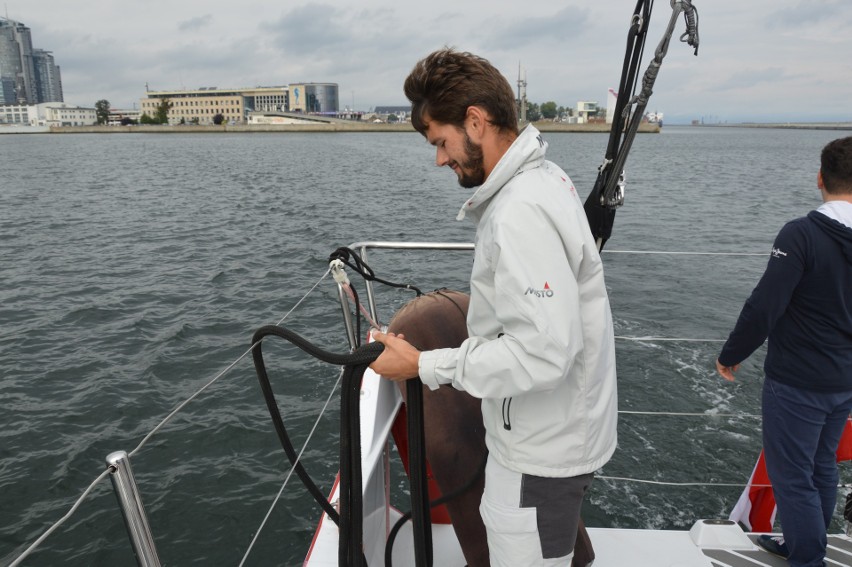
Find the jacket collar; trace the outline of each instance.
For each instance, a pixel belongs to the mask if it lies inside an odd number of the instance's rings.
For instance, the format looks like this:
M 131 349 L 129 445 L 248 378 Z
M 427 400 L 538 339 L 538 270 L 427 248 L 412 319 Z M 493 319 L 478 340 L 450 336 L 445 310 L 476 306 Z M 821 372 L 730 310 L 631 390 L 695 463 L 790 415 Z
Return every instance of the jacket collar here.
M 490 200 L 509 180 L 520 172 L 540 166 L 544 160 L 547 144 L 542 138 L 539 131 L 533 125 L 527 125 L 500 159 L 485 181 L 464 204 L 456 218 L 461 221 L 468 212 L 479 218 Z

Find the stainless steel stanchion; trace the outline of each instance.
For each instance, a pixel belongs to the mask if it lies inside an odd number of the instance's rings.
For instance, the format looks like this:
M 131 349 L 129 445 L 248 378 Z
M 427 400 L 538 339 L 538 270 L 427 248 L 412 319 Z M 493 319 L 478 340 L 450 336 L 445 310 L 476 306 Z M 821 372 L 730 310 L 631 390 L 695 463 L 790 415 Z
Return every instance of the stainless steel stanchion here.
M 143 567 L 161 567 L 154 542 L 142 502 L 130 465 L 128 454 L 123 451 L 116 451 L 107 456 L 106 461 L 111 470 L 110 476 L 124 517 L 128 533 L 136 555 L 138 566 Z

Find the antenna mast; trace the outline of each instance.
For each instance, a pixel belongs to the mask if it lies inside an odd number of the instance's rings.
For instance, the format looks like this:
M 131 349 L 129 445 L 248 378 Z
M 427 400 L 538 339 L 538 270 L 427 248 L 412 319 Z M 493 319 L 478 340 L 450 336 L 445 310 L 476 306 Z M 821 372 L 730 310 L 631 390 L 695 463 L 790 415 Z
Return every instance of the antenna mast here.
M 521 71 L 521 65 L 519 60 L 518 81 L 517 79 L 518 93 L 518 100 L 519 110 L 518 114 L 520 123 L 526 123 L 527 119 L 527 106 L 526 89 L 527 83 L 525 69 L 522 78 Z

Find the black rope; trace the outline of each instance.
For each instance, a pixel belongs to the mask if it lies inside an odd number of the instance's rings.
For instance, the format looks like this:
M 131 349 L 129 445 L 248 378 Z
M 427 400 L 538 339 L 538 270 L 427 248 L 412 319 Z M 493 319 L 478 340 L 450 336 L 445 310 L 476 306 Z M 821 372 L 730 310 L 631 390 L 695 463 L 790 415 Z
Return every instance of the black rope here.
M 345 354 L 333 353 L 320 349 L 292 331 L 278 326 L 269 325 L 258 329 L 252 338 L 252 354 L 257 375 L 275 429 L 284 450 L 297 475 L 324 511 L 340 528 L 338 556 L 340 567 L 366 567 L 366 561 L 363 555 L 363 514 L 359 416 L 360 383 L 367 366 L 379 357 L 384 347 L 381 343 L 372 343 Z M 271 335 L 286 339 L 306 352 L 327 363 L 344 366 L 341 400 L 340 469 L 340 514 L 336 511 L 326 497 L 321 493 L 300 462 L 287 433 L 272 390 L 262 353 L 262 338 Z
M 463 321 L 466 323 L 467 317 L 466 313 L 461 307 L 449 294 L 445 293 L 445 291 L 448 291 L 448 288 L 439 288 L 434 291 L 434 293 L 443 297 L 449 301 L 454 305 L 461 315 Z
M 488 456 L 487 450 L 480 464 L 477 468 L 473 476 L 465 483 L 457 489 L 434 500 L 429 503 L 429 508 L 431 509 L 446 503 L 450 501 L 471 489 L 474 484 L 484 473 Z M 390 531 L 388 536 L 385 553 L 385 567 L 392 567 L 392 547 L 399 532 L 406 522 L 412 518 L 412 511 L 408 511 L 401 516 Z
M 361 275 L 366 281 L 374 281 L 381 283 L 390 287 L 413 290 L 418 297 L 424 293 L 421 290 L 412 284 L 404 284 L 392 282 L 376 277 L 374 272 L 361 258 L 355 251 L 347 247 L 340 247 L 329 256 L 328 261 L 339 260 Z
M 423 409 L 423 386 L 420 380 L 408 380 L 406 384 L 406 391 L 408 447 L 412 525 L 416 567 L 431 567 L 433 560 L 430 507 L 429 508 L 428 479 L 426 473 L 424 410 Z

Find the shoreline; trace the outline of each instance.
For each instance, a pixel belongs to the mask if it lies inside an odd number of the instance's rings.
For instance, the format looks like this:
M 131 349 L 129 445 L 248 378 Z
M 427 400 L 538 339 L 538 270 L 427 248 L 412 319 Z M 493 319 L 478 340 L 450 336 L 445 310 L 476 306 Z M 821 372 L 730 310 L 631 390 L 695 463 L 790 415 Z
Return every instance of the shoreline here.
M 753 128 L 776 129 L 820 130 L 852 130 L 852 122 L 823 122 L 801 123 L 792 122 L 782 123 L 747 123 L 729 123 L 711 124 L 683 125 L 701 128 Z
M 327 123 L 296 124 L 216 125 L 148 125 L 102 126 L 0 127 L 0 134 L 112 134 L 147 133 L 170 134 L 212 133 L 240 133 L 327 132 L 416 132 L 411 123 L 391 124 L 382 124 L 339 121 Z M 542 132 L 608 133 L 612 127 L 608 124 L 573 124 L 543 121 L 532 124 Z M 660 133 L 660 127 L 656 124 L 641 124 L 638 132 L 643 133 Z

